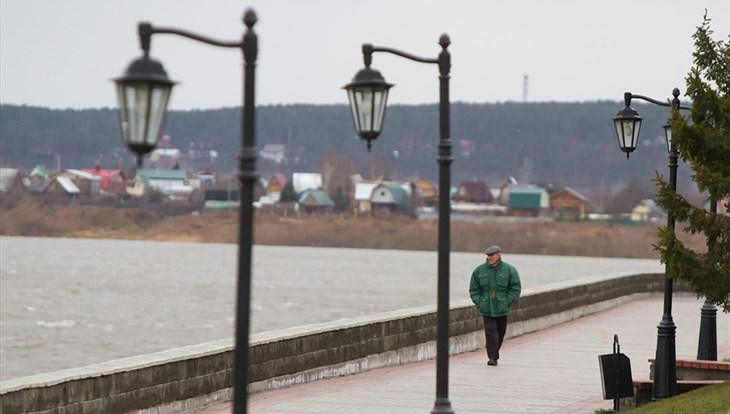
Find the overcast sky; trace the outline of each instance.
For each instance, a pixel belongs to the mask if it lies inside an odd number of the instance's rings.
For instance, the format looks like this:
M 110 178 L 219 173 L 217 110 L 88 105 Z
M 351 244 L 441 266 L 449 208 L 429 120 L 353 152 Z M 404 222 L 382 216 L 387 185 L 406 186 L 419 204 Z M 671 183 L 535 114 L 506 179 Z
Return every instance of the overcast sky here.
M 258 15 L 259 55 L 257 70 L 257 103 L 347 103 L 343 87 L 362 66 L 361 43 L 392 47 L 427 58 L 436 57 L 440 49 L 437 43 L 441 33 L 448 33 L 452 42 L 451 101 L 484 102 L 523 101 L 527 74 L 527 101 L 570 101 L 621 100 L 624 90 L 664 100 L 675 86 L 685 90 L 684 79 L 692 63 L 693 34 L 707 8 L 716 40 L 728 41 L 730 26 L 730 0 L 623 0 L 601 1 L 571 0 L 448 0 L 257 0 L 243 1 L 221 0 L 0 0 L 0 102 L 59 108 L 116 107 L 112 78 L 120 76 L 130 61 L 140 55 L 136 30 L 139 21 L 185 29 L 221 40 L 239 40 L 245 30 L 241 19 L 246 8 L 252 7 Z M 176 36 L 156 34 L 152 40 L 151 55 L 162 62 L 171 78 L 181 83 L 174 89 L 170 109 L 216 108 L 242 105 L 242 59 L 238 50 L 213 47 Z M 375 53 L 372 66 L 382 72 L 388 82 L 395 83 L 389 102 L 411 104 L 438 102 L 437 66 L 413 62 L 393 55 Z

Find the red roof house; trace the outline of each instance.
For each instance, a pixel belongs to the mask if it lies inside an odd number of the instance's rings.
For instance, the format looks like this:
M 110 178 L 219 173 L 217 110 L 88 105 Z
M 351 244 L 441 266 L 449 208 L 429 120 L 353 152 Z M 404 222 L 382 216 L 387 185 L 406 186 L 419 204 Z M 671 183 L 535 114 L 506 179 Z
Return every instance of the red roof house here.
M 115 194 L 120 196 L 124 196 L 127 194 L 126 187 L 126 180 L 121 170 L 113 170 L 101 169 L 98 163 L 94 169 L 84 169 L 81 171 L 100 177 L 100 185 L 99 185 L 101 192 L 105 192 Z

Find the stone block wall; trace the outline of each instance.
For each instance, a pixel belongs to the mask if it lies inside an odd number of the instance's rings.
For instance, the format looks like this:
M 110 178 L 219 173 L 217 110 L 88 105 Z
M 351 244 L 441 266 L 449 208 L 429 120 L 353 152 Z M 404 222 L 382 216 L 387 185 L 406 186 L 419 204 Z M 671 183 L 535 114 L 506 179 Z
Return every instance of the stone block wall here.
M 136 412 L 144 414 L 183 413 L 218 401 L 230 399 L 233 367 L 233 344 L 229 339 L 40 375 L 0 382 L 0 413 L 62 414 L 101 412 L 108 414 Z M 376 368 L 430 359 L 436 356 L 436 306 L 421 307 L 252 335 L 250 347 L 250 393 L 259 392 L 330 377 L 353 374 Z M 525 334 L 602 310 L 663 289 L 663 274 L 639 274 L 559 284 L 525 291 L 511 314 L 507 337 Z M 484 341 L 481 318 L 470 301 L 451 303 L 450 320 L 450 352 L 454 354 L 471 351 L 483 347 Z M 686 290 L 686 285 L 675 283 L 675 291 Z

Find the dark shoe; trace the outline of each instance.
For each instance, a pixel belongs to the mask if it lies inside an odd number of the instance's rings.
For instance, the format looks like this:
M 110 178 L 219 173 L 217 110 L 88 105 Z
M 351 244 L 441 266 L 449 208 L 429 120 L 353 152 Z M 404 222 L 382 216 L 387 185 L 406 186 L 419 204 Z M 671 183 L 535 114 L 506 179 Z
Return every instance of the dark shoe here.
M 487 365 L 491 366 L 495 366 L 499 364 L 498 363 L 497 360 L 491 359 L 489 359 L 487 363 Z

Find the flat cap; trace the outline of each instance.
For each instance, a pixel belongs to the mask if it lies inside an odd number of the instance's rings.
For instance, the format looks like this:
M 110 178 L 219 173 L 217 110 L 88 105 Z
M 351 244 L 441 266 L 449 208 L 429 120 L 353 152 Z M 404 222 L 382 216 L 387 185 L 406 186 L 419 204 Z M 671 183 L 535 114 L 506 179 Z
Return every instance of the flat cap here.
M 495 245 L 488 247 L 485 252 L 485 254 L 489 255 L 493 254 L 498 253 L 501 251 L 500 247 L 496 245 Z

